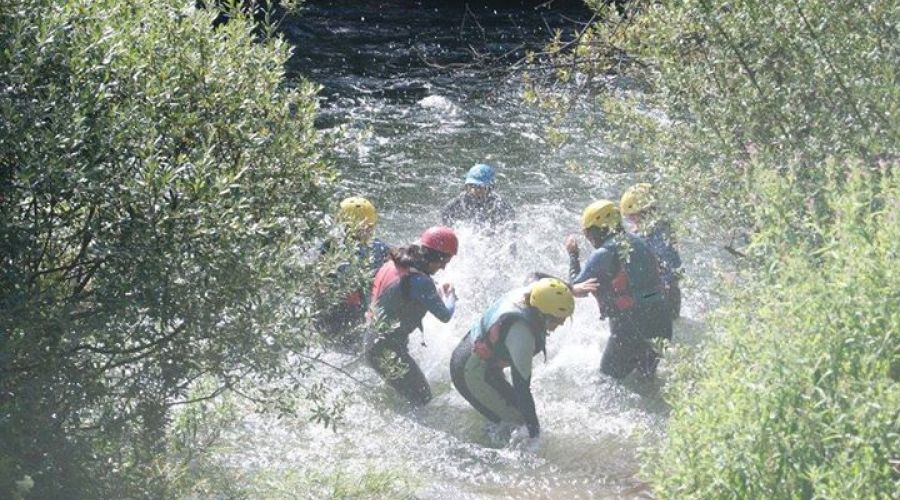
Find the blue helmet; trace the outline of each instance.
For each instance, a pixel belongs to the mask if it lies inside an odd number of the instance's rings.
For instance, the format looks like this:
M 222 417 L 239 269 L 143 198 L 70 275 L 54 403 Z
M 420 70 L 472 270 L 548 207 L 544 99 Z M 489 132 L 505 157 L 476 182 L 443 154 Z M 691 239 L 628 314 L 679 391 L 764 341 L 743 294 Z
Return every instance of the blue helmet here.
M 470 185 L 474 185 L 488 187 L 492 185 L 495 177 L 495 170 L 492 166 L 485 164 L 477 164 L 468 171 L 465 180 L 465 184 Z

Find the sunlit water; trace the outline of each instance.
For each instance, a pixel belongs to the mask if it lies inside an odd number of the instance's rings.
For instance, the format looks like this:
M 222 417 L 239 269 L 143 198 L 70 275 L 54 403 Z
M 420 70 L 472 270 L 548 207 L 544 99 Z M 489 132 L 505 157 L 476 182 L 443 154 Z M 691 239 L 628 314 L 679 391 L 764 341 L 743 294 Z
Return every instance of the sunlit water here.
M 574 29 L 576 20 L 590 17 L 576 5 L 552 12 L 500 6 L 487 8 L 441 7 L 398 1 L 312 3 L 300 19 L 288 20 L 284 30 L 298 49 L 289 73 L 305 75 L 325 86 L 321 127 L 348 126 L 359 141 L 344 145 L 337 160 L 343 174 L 342 193 L 367 196 L 380 208 L 379 234 L 390 244 L 410 243 L 425 228 L 439 221 L 439 208 L 461 190 L 464 172 L 475 162 L 490 162 L 499 168 L 498 192 L 516 208 L 515 228 L 487 236 L 471 228 L 460 228 L 461 252 L 435 280 L 453 282 L 460 298 L 455 315 L 447 325 L 427 317 L 424 332 L 411 335 L 411 350 L 431 383 L 435 398 L 427 407 L 414 411 L 405 408 L 371 371 L 348 355 L 331 354 L 327 359 L 360 380 L 365 387 L 338 373 L 318 373 L 336 387 L 353 391 L 344 424 L 335 432 L 301 420 L 249 415 L 228 437 L 235 444 L 222 460 L 248 476 L 282 477 L 285 491 L 269 490 L 266 496 L 320 496 L 328 491 L 292 492 L 289 478 L 356 476 L 373 471 L 389 471 L 411 479 L 416 498 L 639 498 L 651 495 L 639 476 L 638 447 L 654 445 L 664 433 L 667 409 L 659 390 L 668 373 L 663 361 L 659 383 L 618 383 L 599 373 L 599 360 L 609 332 L 592 298 L 579 299 L 574 318 L 550 335 L 546 359 L 536 358 L 532 387 L 542 428 L 542 448 L 535 454 L 510 449 L 484 434 L 485 420 L 458 395 L 450 383 L 449 362 L 453 348 L 485 307 L 535 269 L 565 277 L 567 260 L 562 243 L 566 235 L 577 231 L 581 207 L 600 197 L 615 198 L 634 178 L 611 163 L 601 142 L 583 135 L 560 149 L 550 148 L 541 136 L 548 119 L 520 102 L 520 85 L 515 76 L 491 76 L 475 69 L 439 69 L 423 64 L 421 57 L 439 64 L 470 61 L 469 45 L 481 53 L 505 54 L 526 42 L 535 48 L 549 37 L 547 26 Z M 699 322 L 712 300 L 699 286 L 686 286 L 683 313 L 686 317 L 676 323 L 675 343 L 698 334 Z M 717 256 L 700 241 L 686 240 L 680 243 L 687 273 L 701 286 L 709 275 L 708 264 Z

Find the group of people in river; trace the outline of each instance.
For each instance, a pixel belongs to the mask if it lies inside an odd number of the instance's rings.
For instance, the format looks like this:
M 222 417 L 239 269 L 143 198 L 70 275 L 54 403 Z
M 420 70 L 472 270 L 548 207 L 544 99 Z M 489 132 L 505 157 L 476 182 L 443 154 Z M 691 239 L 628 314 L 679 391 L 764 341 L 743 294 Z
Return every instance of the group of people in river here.
M 594 249 L 582 266 L 577 238 L 569 235 L 563 242 L 569 257 L 569 274 L 566 280 L 533 272 L 525 286 L 508 291 L 491 304 L 465 334 L 451 356 L 450 371 L 453 387 L 496 428 L 514 429 L 512 439 L 535 447 L 541 431 L 530 386 L 533 357 L 545 351 L 547 336 L 575 312 L 575 299 L 593 295 L 600 309 L 600 319 L 608 319 L 610 335 L 601 359 L 601 372 L 619 380 L 634 372 L 645 378 L 654 376 L 659 357 L 653 345 L 655 338 L 671 339 L 673 320 L 680 315 L 680 259 L 669 224 L 660 214 L 651 184 L 641 183 L 627 188 L 618 204 L 608 200 L 596 200 L 583 210 L 580 223 L 583 236 Z M 366 362 L 385 382 L 415 406 L 426 405 L 433 396 L 426 378 L 408 351 L 409 338 L 429 312 L 441 322 L 450 322 L 457 306 L 457 296 L 451 283 L 437 284 L 432 277 L 458 255 L 459 241 L 451 226 L 465 222 L 488 228 L 513 220 L 513 210 L 494 190 L 495 168 L 478 163 L 466 175 L 464 192 L 445 206 L 441 213 L 443 225 L 427 228 L 415 243 L 393 249 L 373 236 L 378 217 L 374 204 L 359 196 L 341 201 L 338 217 L 357 249 L 355 255 L 373 277 L 370 292 L 361 288 L 321 313 L 319 320 L 321 334 L 330 337 L 359 325 L 363 326 L 362 348 Z M 330 251 L 326 242 L 321 252 Z

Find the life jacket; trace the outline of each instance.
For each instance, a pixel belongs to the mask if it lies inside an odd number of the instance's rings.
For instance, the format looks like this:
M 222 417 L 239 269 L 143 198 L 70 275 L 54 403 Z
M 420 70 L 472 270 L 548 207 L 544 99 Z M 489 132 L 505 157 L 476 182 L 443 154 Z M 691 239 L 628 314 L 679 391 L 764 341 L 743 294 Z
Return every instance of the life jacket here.
M 393 323 L 397 323 L 397 327 L 391 332 L 390 336 L 406 336 L 417 328 L 422 329 L 422 320 L 427 312 L 426 306 L 411 298 L 409 280 L 412 274 L 420 271 L 410 268 L 397 266 L 393 260 L 387 260 L 376 273 L 372 290 L 370 307 L 366 317 L 370 320 L 378 320 Z
M 614 238 L 602 246 L 615 255 L 617 270 L 607 287 L 602 286 L 594 293 L 604 316 L 623 314 L 644 304 L 663 300 L 662 287 L 657 259 L 652 250 L 641 237 L 625 233 L 621 238 Z
M 511 365 L 511 359 L 505 344 L 506 337 L 511 326 L 517 321 L 523 321 L 528 325 L 535 340 L 535 349 L 534 354 L 545 351 L 546 337 L 546 328 L 543 316 L 536 308 L 521 304 L 522 297 L 527 293 L 527 287 L 510 291 L 493 304 L 472 327 L 469 333 L 472 337 L 473 347 L 473 353 L 482 359 L 502 368 Z

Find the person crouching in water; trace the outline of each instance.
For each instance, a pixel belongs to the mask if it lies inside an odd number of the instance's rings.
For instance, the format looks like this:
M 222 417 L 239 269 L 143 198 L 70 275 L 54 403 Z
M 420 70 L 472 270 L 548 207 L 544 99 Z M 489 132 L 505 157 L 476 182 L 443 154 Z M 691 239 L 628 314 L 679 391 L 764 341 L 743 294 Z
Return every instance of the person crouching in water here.
M 524 446 L 532 450 L 537 447 L 540 428 L 530 387 L 533 356 L 545 351 L 546 336 L 563 323 L 574 312 L 574 297 L 568 286 L 560 280 L 545 277 L 529 286 L 508 292 L 488 308 L 454 350 L 451 360 L 451 380 L 458 392 L 479 412 L 493 424 L 509 423 L 515 425 L 524 425 L 528 432 L 517 430 L 512 438 L 525 440 Z M 509 366 L 513 384 L 509 384 L 503 369 Z
M 682 264 L 671 225 L 668 221 L 661 217 L 656 208 L 656 201 L 652 185 L 648 183 L 639 183 L 628 188 L 623 194 L 620 201 L 620 208 L 624 221 L 625 229 L 644 238 L 657 257 L 660 267 L 660 275 L 665 295 L 673 320 L 680 317 L 681 303 L 681 292 L 679 284 Z
M 346 198 L 340 202 L 337 217 L 342 232 L 341 236 L 325 240 L 319 251 L 323 257 L 337 251 L 343 243 L 353 249 L 352 262 L 341 262 L 329 276 L 335 286 L 351 279 L 359 280 L 358 286 L 350 286 L 351 290 L 346 296 L 336 298 L 324 292 L 317 299 L 320 303 L 317 309 L 321 312 L 316 321 L 318 329 L 326 339 L 344 344 L 348 347 L 359 344 L 359 337 L 347 338 L 349 332 L 364 322 L 367 308 L 366 292 L 370 290 L 375 273 L 387 259 L 389 249 L 388 245 L 373 236 L 378 217 L 375 207 L 367 198 L 355 196 Z M 362 276 L 357 276 L 353 268 L 361 269 Z
M 659 355 L 653 350 L 650 340 L 657 337 L 672 339 L 672 320 L 663 295 L 657 260 L 653 252 L 642 238 L 624 231 L 618 209 L 610 200 L 599 200 L 584 209 L 581 220 L 583 234 L 595 249 L 587 260 L 582 270 L 577 241 L 570 235 L 565 243 L 570 259 L 570 276 L 575 296 L 582 297 L 589 293 L 586 284 L 593 283 L 593 293 L 600 309 L 601 318 L 609 318 L 609 337 L 601 361 L 601 371 L 617 379 L 623 378 L 636 369 L 644 376 L 654 376 Z
M 416 329 L 421 329 L 424 316 L 429 312 L 444 323 L 448 322 L 454 313 L 457 297 L 451 284 L 445 284 L 438 288 L 431 276 L 446 266 L 458 250 L 458 241 L 454 232 L 447 227 L 437 226 L 428 229 L 422 234 L 419 243 L 392 250 L 387 261 L 376 274 L 371 296 L 370 319 L 364 342 L 365 356 L 368 363 L 389 385 L 399 392 L 412 404 L 418 406 L 424 405 L 433 397 L 425 376 L 409 353 L 408 344 L 410 334 Z

